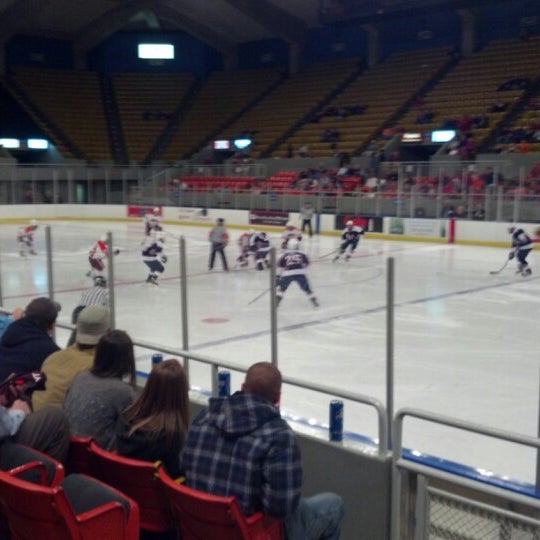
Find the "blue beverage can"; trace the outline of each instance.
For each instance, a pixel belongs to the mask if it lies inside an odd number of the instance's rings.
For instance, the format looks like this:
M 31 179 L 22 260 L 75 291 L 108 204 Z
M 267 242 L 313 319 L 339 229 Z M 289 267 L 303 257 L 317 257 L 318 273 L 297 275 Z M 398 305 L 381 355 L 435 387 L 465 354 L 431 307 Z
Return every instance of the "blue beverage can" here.
M 153 368 L 158 364 L 163 361 L 163 355 L 158 353 L 154 354 L 153 354 L 151 358 L 152 368 Z
M 218 372 L 218 395 L 221 397 L 226 397 L 230 395 L 230 372 L 224 371 Z
M 343 440 L 343 423 L 344 405 L 342 401 L 336 400 L 330 401 L 329 428 L 329 437 L 330 441 L 335 441 L 339 442 Z

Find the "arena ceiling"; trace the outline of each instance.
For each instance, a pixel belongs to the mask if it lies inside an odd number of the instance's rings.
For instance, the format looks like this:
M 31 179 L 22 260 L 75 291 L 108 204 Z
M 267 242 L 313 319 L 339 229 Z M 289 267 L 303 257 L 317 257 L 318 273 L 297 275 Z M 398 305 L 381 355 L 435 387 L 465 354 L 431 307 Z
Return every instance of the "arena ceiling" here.
M 73 41 L 76 53 L 85 53 L 116 32 L 133 30 L 184 31 L 222 52 L 231 51 L 237 44 L 268 38 L 280 38 L 290 43 L 302 43 L 307 29 L 318 26 L 321 21 L 321 15 L 337 9 L 350 22 L 347 11 L 361 11 L 366 16 L 399 11 L 411 13 L 418 9 L 424 10 L 443 5 L 469 5 L 502 0 L 85 0 L 0 0 L 0 44 L 5 45 L 10 38 L 18 34 L 61 38 Z

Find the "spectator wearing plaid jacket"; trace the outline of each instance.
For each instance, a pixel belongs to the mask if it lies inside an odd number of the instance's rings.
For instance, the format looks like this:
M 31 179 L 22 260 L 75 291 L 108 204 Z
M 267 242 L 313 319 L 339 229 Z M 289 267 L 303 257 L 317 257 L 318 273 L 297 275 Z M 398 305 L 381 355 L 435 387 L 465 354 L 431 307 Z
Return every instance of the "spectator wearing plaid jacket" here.
M 261 511 L 270 516 L 283 518 L 288 540 L 338 540 L 343 516 L 343 501 L 337 494 L 323 493 L 307 498 L 301 498 L 302 478 L 302 467 L 300 451 L 293 431 L 281 416 L 278 406 L 281 393 L 281 373 L 272 363 L 261 362 L 250 366 L 241 390 L 229 397 L 211 398 L 207 409 L 203 410 L 191 425 L 187 440 L 181 455 L 180 465 L 189 487 L 221 496 L 235 496 L 246 515 Z

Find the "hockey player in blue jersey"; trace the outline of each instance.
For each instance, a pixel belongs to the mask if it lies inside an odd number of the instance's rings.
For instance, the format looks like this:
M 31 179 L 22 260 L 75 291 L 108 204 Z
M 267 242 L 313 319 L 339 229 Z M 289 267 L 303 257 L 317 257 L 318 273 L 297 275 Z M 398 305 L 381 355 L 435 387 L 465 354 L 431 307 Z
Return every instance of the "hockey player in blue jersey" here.
M 163 273 L 165 268 L 164 265 L 167 261 L 167 257 L 164 253 L 165 241 L 165 233 L 161 231 L 157 231 L 153 235 L 149 236 L 143 246 L 142 253 L 142 259 L 144 263 L 149 269 L 149 273 L 146 282 L 151 284 L 158 285 L 158 276 Z
M 532 272 L 526 260 L 533 247 L 533 241 L 529 235 L 521 228 L 514 226 L 509 226 L 508 231 L 512 238 L 512 248 L 509 254 L 509 259 L 517 258 L 518 264 L 518 269 L 516 273 L 526 276 L 530 275 Z
M 342 233 L 341 237 L 342 241 L 339 248 L 339 253 L 334 257 L 333 262 L 337 261 L 343 253 L 344 254 L 349 248 L 349 253 L 346 253 L 345 258 L 347 262 L 356 249 L 359 242 L 360 238 L 365 232 L 363 228 L 359 226 L 355 226 L 352 220 L 348 220 L 346 223 L 346 226 Z
M 249 239 L 250 252 L 252 252 L 255 260 L 255 266 L 256 270 L 263 270 L 268 267 L 268 256 L 271 245 L 266 232 L 254 232 Z
M 276 293 L 278 307 L 283 298 L 284 294 L 292 282 L 296 282 L 299 286 L 308 296 L 313 305 L 318 308 L 319 304 L 310 286 L 306 273 L 306 269 L 310 263 L 306 254 L 298 248 L 299 243 L 297 239 L 290 239 L 287 245 L 287 249 L 281 254 L 276 263 L 278 272 L 278 283 Z

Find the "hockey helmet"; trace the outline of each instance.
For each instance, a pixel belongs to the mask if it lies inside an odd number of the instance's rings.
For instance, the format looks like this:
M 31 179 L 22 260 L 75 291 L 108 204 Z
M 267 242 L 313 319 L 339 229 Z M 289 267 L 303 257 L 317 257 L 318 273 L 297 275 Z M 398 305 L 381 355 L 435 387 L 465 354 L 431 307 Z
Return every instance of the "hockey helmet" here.
M 219 225 L 223 225 L 225 222 L 224 218 L 218 218 L 217 220 L 217 224 Z
M 510 234 L 514 233 L 515 229 L 516 231 L 516 226 L 512 225 L 511 224 L 508 228 L 508 233 Z
M 36 227 L 37 227 L 37 221 L 34 219 L 33 219 L 30 221 L 30 225 Z
M 105 234 L 101 236 L 99 240 L 102 242 L 107 242 L 107 234 L 106 236 Z
M 349 220 L 346 222 L 346 226 L 350 227 L 354 225 L 353 221 L 352 220 Z
M 104 287 L 106 287 L 107 283 L 105 277 L 101 276 L 97 276 L 94 278 L 94 282 L 95 286 Z
M 153 214 L 155 215 L 159 215 L 160 211 L 159 207 L 154 207 L 153 210 Z
M 288 221 L 285 226 L 288 229 L 290 229 L 294 227 L 293 223 L 290 221 Z
M 293 238 L 291 239 L 289 239 L 287 243 L 287 249 L 290 250 L 297 250 L 299 247 L 299 242 L 297 239 Z

